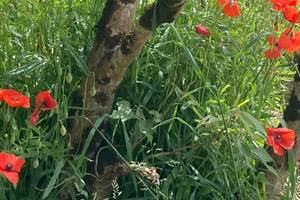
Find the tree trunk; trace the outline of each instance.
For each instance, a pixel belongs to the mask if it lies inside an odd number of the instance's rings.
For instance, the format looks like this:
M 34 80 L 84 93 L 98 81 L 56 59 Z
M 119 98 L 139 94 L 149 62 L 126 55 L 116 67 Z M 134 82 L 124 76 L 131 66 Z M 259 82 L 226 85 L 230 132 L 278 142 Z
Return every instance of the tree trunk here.
M 82 83 L 78 97 L 82 103 L 83 111 L 80 116 L 88 118 L 94 123 L 98 118 L 111 111 L 116 91 L 123 78 L 126 71 L 131 62 L 136 58 L 154 29 L 163 23 L 168 23 L 173 21 L 185 4 L 186 0 L 160 0 L 146 9 L 140 19 L 138 24 L 132 24 L 139 4 L 139 0 L 107 0 L 102 16 L 96 26 L 96 37 L 93 48 L 88 58 L 87 63 L 89 68 L 90 74 Z M 94 199 L 101 200 L 110 197 L 112 189 L 111 182 L 121 174 L 128 173 L 128 168 L 121 163 L 112 162 L 108 166 L 104 166 L 100 172 L 88 171 L 90 173 L 100 175 L 97 177 L 88 179 L 87 188 L 94 194 Z M 85 138 L 92 128 L 91 124 L 86 120 L 78 119 L 72 124 L 71 131 L 72 142 L 75 146 L 79 145 L 82 146 L 85 142 Z M 101 144 L 101 138 L 94 137 L 88 151 L 88 157 L 95 162 L 97 152 Z M 101 155 L 98 157 L 105 157 Z

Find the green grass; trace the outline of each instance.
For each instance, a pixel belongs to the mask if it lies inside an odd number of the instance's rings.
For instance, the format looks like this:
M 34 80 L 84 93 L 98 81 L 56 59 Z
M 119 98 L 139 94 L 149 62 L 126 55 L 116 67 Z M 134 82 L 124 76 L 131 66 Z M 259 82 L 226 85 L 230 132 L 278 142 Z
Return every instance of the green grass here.
M 191 0 L 175 23 L 159 27 L 140 55 L 131 65 L 118 93 L 114 107 L 121 106 L 132 114 L 116 111 L 111 117 L 113 133 L 107 137 L 126 160 L 144 163 L 158 168 L 161 181 L 160 186 L 155 186 L 145 179 L 148 189 L 134 175 L 120 178 L 118 182 L 118 190 L 122 192 L 117 199 L 174 199 L 179 200 L 208 199 L 266 199 L 264 191 L 265 179 L 264 171 L 257 171 L 257 166 L 262 163 L 271 169 L 269 165 L 271 160 L 264 149 L 264 126 L 277 126 L 279 120 L 274 113 L 282 113 L 284 106 L 285 83 L 293 77 L 293 66 L 290 62 L 291 58 L 288 54 L 275 61 L 264 60 L 263 52 L 267 49 L 266 36 L 272 32 L 275 17 L 270 5 L 259 0 L 247 1 L 239 1 L 242 11 L 242 16 L 234 19 L 224 17 L 215 3 Z M 93 27 L 104 4 L 104 1 L 34 1 L 2 0 L 0 4 L 0 15 L 2 19 L 0 26 L 0 87 L 17 89 L 33 96 L 40 90 L 51 89 L 60 107 L 56 110 L 42 115 L 41 123 L 36 127 L 29 126 L 27 120 L 29 113 L 22 109 L 16 110 L 0 105 L 1 144 L 0 149 L 18 154 L 26 158 L 27 162 L 21 174 L 21 181 L 15 190 L 6 180 L 1 179 L 0 199 L 55 199 L 62 188 L 67 186 L 74 198 L 77 193 L 84 194 L 82 179 L 85 173 L 86 161 L 82 155 L 76 156 L 69 153 L 69 135 L 62 136 L 60 132 L 61 126 L 66 126 L 66 120 L 71 112 L 73 97 L 86 70 L 85 61 L 93 41 Z M 210 30 L 212 37 L 206 38 L 196 35 L 192 27 L 197 24 L 202 24 Z M 155 196 L 149 192 L 150 187 Z

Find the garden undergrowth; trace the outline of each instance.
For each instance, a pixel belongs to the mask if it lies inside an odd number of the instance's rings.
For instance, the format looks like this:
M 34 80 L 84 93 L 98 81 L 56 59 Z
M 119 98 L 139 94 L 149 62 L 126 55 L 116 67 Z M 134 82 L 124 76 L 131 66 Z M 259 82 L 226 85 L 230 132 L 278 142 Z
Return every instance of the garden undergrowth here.
M 265 126 L 278 126 L 285 104 L 286 83 L 292 79 L 294 67 L 288 54 L 276 60 L 266 60 L 263 53 L 267 48 L 266 38 L 273 30 L 275 13 L 271 11 L 271 5 L 259 0 L 247 1 L 240 1 L 242 16 L 235 19 L 225 18 L 215 2 L 191 0 L 175 23 L 164 25 L 158 28 L 139 56 L 131 65 L 118 91 L 113 113 L 109 116 L 113 132 L 106 137 L 128 163 L 132 163 L 156 167 L 160 177 L 160 184 L 156 185 L 144 179 L 147 187 L 134 175 L 120 178 L 115 184 L 115 199 L 174 199 L 178 200 L 211 199 L 266 199 L 265 186 L 265 169 L 276 172 L 271 166 L 272 160 L 264 148 L 265 136 Z M 0 149 L 24 157 L 27 162 L 21 174 L 21 181 L 15 188 L 0 178 L 0 199 L 58 199 L 58 193 L 66 187 L 74 199 L 79 194 L 86 197 L 83 179 L 87 159 L 82 154 L 76 155 L 70 153 L 70 137 L 68 133 L 62 134 L 67 126 L 67 119 L 76 117 L 73 111 L 79 109 L 71 105 L 80 82 L 87 71 L 85 61 L 93 41 L 93 28 L 105 3 L 99 0 L 85 1 L 32 1 L 3 0 L 0 4 L 0 15 L 2 19 L 0 26 L 0 88 L 13 88 L 33 96 L 41 90 L 50 89 L 58 104 L 58 108 L 50 113 L 42 115 L 39 125 L 35 127 L 28 123 L 29 112 L 20 109 L 16 110 L 0 104 L 1 143 Z M 211 30 L 212 37 L 202 37 L 195 33 L 193 27 L 199 23 Z

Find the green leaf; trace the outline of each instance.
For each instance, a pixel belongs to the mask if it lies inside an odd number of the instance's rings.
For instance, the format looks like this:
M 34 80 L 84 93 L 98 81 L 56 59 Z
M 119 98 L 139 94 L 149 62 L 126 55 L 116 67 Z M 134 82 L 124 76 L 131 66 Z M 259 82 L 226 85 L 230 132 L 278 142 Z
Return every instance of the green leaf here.
M 296 174 L 295 160 L 295 156 L 293 151 L 288 151 L 288 163 L 289 179 L 289 185 L 290 183 L 289 191 L 290 189 L 289 194 L 294 194 L 296 186 L 297 179 Z
M 253 149 L 254 154 L 258 157 L 269 171 L 275 175 L 278 176 L 278 175 L 275 169 L 271 166 L 266 163 L 270 162 L 274 162 L 270 155 L 267 152 L 264 148 L 255 148 L 257 149 Z
M 64 165 L 64 161 L 62 158 L 58 163 L 53 175 L 46 189 L 45 190 L 45 191 L 42 196 L 42 199 L 46 199 L 49 195 L 54 187 L 55 184 L 59 176 Z
M 79 160 L 77 164 L 77 168 L 81 167 L 82 164 L 84 159 L 89 146 L 95 133 L 98 128 L 102 123 L 107 116 L 108 115 L 104 115 L 102 116 L 96 120 L 94 127 L 93 127 L 89 133 L 84 145 L 83 149 L 79 157 Z
M 247 49 L 248 49 L 253 46 L 257 44 L 262 38 L 265 38 L 265 36 L 274 34 L 271 32 L 264 32 L 264 33 L 260 35 L 256 35 L 253 39 L 249 40 L 249 41 L 245 47 Z
M 240 114 L 241 118 L 246 122 L 254 127 L 255 127 L 255 128 L 260 134 L 260 136 L 265 137 L 265 129 L 262 125 L 261 122 L 260 122 L 250 114 L 246 112 L 241 111 Z
M 264 148 L 255 148 L 254 150 L 253 148 L 253 153 L 254 151 L 255 155 L 257 155 L 260 160 L 265 163 L 269 162 L 273 162 L 273 159 L 272 158 L 267 152 Z
M 87 76 L 89 74 L 89 70 L 87 65 L 85 61 L 86 60 L 83 60 L 81 56 L 74 50 L 72 46 L 66 43 L 63 44 L 66 46 L 66 50 L 68 51 L 75 60 L 80 70 Z
M 132 147 L 130 138 L 126 129 L 125 122 L 122 122 L 124 135 L 125 139 L 125 141 L 127 152 L 127 156 L 129 161 L 132 161 L 132 155 L 133 149 Z
M 139 131 L 147 137 L 148 141 L 152 142 L 153 138 L 152 132 L 152 128 L 154 124 L 155 123 L 151 120 L 139 120 Z
M 130 119 L 136 118 L 135 112 L 134 114 L 132 110 L 130 107 L 130 105 L 128 101 L 120 101 L 115 104 L 118 106 L 118 109 L 113 111 L 113 113 L 109 116 L 114 119 L 119 119 L 123 122 L 124 122 Z
M 37 60 L 32 63 L 25 64 L 24 66 L 18 67 L 15 68 L 9 71 L 4 73 L 2 77 L 9 78 L 23 74 L 28 73 L 29 73 L 34 70 L 41 68 L 46 62 L 42 60 Z

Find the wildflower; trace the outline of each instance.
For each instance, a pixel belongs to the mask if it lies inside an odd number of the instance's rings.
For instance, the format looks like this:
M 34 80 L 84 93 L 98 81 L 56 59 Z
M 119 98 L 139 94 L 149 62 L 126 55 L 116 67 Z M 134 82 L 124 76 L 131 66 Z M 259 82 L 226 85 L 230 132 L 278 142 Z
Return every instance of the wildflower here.
M 228 1 L 230 0 L 218 0 L 217 2 L 219 6 L 223 7 L 230 2 Z
M 280 156 L 283 156 L 284 154 L 283 148 L 284 149 L 288 150 L 292 149 L 295 143 L 295 133 L 292 129 L 284 128 L 266 128 L 267 136 L 266 144 L 273 147 L 274 153 Z
M 273 9 L 279 11 L 283 11 L 286 7 L 293 6 L 297 6 L 298 2 L 298 0 L 269 0 L 272 4 L 273 2 Z
M 209 33 L 208 29 L 201 25 L 196 25 L 195 28 L 195 32 L 199 34 L 199 35 L 206 36 L 206 37 L 210 36 L 210 31 Z
M 51 95 L 49 90 L 45 91 L 43 91 L 38 93 L 35 98 L 36 103 L 36 107 L 42 108 L 43 111 L 50 110 L 51 110 L 56 107 L 56 102 Z
M 155 167 L 149 167 L 144 163 L 135 163 L 133 162 L 129 164 L 131 169 L 136 172 L 140 174 L 142 176 L 146 178 L 152 182 L 154 184 L 159 185 L 160 183 L 160 176 L 157 171 Z
M 19 180 L 19 172 L 20 172 L 22 167 L 25 163 L 25 160 L 16 156 L 13 154 L 6 153 L 2 152 L 0 152 L 0 173 L 12 183 L 15 184 L 17 184 Z
M 218 0 L 217 2 L 218 6 L 219 6 L 223 8 L 223 12 L 225 16 L 233 17 L 241 15 L 240 14 L 240 8 L 239 8 L 237 0 Z
M 282 11 L 284 18 L 288 21 L 292 23 L 300 23 L 300 17 L 299 12 L 296 7 L 285 7 Z
M 225 16 L 233 17 L 240 16 L 240 10 L 237 0 L 231 0 L 227 3 L 225 3 L 225 5 L 223 9 L 223 12 Z
M 300 32 L 295 32 L 294 30 L 286 29 L 281 35 L 278 41 L 278 46 L 283 49 L 284 49 L 289 52 L 291 52 L 291 53 L 299 50 L 300 48 Z
M 275 59 L 280 57 L 281 55 L 281 49 L 282 48 L 278 47 L 278 43 L 276 42 L 276 38 L 273 36 L 269 36 L 268 38 L 268 42 L 271 47 L 265 52 L 265 56 L 266 58 Z
M 265 53 L 265 57 L 267 58 L 274 59 L 279 58 L 281 56 L 281 52 L 279 48 L 277 47 L 272 48 L 268 49 Z
M 15 90 L 11 89 L 1 89 L 0 92 L 0 101 L 2 101 L 9 105 L 11 107 L 16 107 L 29 108 L 30 106 L 30 102 L 29 97 L 24 95 L 20 93 Z
M 40 92 L 36 95 L 35 100 L 36 106 L 33 112 L 30 117 L 30 122 L 34 125 L 36 125 L 39 119 L 39 115 L 41 110 L 45 111 L 49 111 L 55 108 L 56 106 L 56 102 L 53 98 L 50 93 L 50 91 L 43 91 L 41 92 Z

